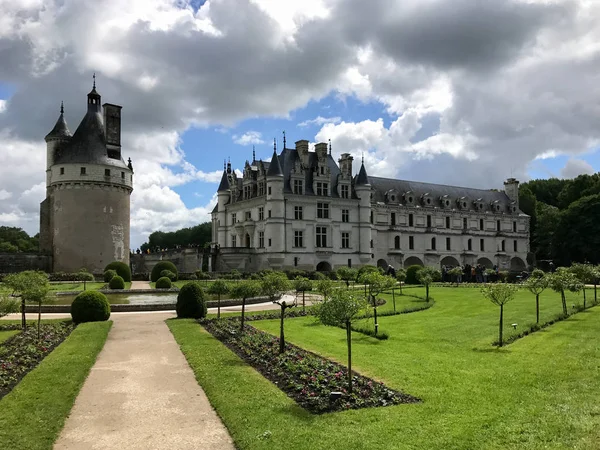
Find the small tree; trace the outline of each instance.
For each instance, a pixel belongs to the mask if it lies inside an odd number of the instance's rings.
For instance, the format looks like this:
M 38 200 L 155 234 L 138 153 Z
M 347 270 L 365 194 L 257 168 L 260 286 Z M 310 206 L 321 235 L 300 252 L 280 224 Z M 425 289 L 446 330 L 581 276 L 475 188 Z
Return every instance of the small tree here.
M 80 269 L 75 275 L 75 279 L 80 282 L 83 282 L 84 286 L 84 291 L 86 291 L 86 284 L 88 281 L 93 282 L 94 280 L 94 276 L 85 269 Z
M 334 284 L 332 280 L 328 278 L 323 278 L 325 279 L 321 279 L 316 282 L 316 288 L 318 292 L 322 294 L 323 298 L 323 300 L 326 300 L 331 294 L 334 288 Z
M 0 295 L 0 317 L 3 317 L 9 314 L 20 312 L 19 311 L 20 308 L 18 300 L 12 298 L 7 295 Z
M 407 273 L 405 269 L 398 269 L 396 272 L 396 279 L 397 279 L 399 283 L 400 293 L 402 296 L 402 284 L 406 281 Z
M 271 272 L 264 275 L 260 281 L 262 292 L 264 295 L 268 296 L 271 301 L 275 301 L 275 299 L 283 295 L 287 291 L 291 290 L 292 288 L 291 282 L 290 282 L 285 274 L 281 272 Z
M 253 280 L 247 281 L 242 281 L 235 284 L 231 290 L 231 294 L 232 298 L 242 299 L 241 323 L 240 330 L 244 331 L 245 309 L 246 299 L 259 296 L 261 292 L 261 285 L 257 282 Z
M 448 274 L 451 275 L 456 283 L 456 284 L 458 288 L 459 282 L 459 280 L 463 273 L 463 271 L 461 267 L 460 266 L 456 266 L 448 271 Z
M 305 291 L 311 291 L 313 287 L 313 284 L 311 280 L 305 277 L 297 277 L 294 281 L 294 287 L 297 292 L 302 292 L 302 306 L 304 312 L 305 310 Z
M 377 308 L 377 296 L 386 290 L 391 288 L 395 285 L 395 280 L 388 276 L 382 275 L 376 271 L 370 271 L 362 274 L 359 278 L 359 282 L 364 284 L 367 286 L 368 294 L 368 299 L 371 300 L 374 312 L 374 317 L 375 335 L 378 331 Z
M 217 318 L 220 318 L 220 306 L 221 296 L 229 292 L 229 285 L 225 281 L 218 279 L 211 283 L 207 290 L 208 293 L 212 295 L 217 295 L 217 303 L 218 309 L 217 314 Z
M 570 270 L 564 267 L 559 267 L 554 273 L 548 275 L 549 287 L 556 292 L 561 294 L 561 298 L 563 310 L 563 314 L 567 317 L 568 311 L 566 300 L 565 291 L 578 292 L 582 289 L 582 284 L 578 279 Z
M 425 287 L 426 291 L 426 301 L 429 302 L 429 289 L 432 282 L 437 279 L 441 277 L 440 271 L 432 267 L 423 267 L 418 271 L 416 275 L 419 282 Z
M 570 270 L 577 278 L 580 281 L 583 292 L 584 310 L 586 306 L 586 292 L 585 285 L 588 283 L 593 283 L 596 277 L 595 270 L 593 266 L 589 264 L 574 263 L 570 268 Z
M 285 350 L 284 324 L 285 310 L 292 307 L 296 306 L 295 302 L 289 302 L 282 298 L 273 302 L 279 305 L 281 310 L 280 321 L 280 337 L 279 344 L 280 342 L 279 350 L 279 354 L 283 354 Z
M 367 306 L 365 299 L 349 290 L 336 290 L 327 298 L 316 307 L 316 315 L 319 321 L 326 325 L 337 326 L 343 326 L 346 330 L 348 361 L 348 392 L 352 394 L 352 365 L 351 342 L 351 331 L 352 323 L 361 313 Z
M 548 278 L 545 273 L 541 270 L 535 269 L 532 273 L 530 277 L 526 280 L 524 284 L 530 292 L 536 296 L 536 323 L 539 323 L 539 296 L 548 286 Z
M 503 311 L 504 305 L 513 299 L 518 288 L 512 284 L 500 283 L 494 284 L 486 284 L 481 289 L 482 295 L 494 304 L 500 307 L 499 330 L 499 346 L 502 347 L 503 343 Z
M 41 312 L 41 304 L 46 300 L 50 287 L 48 277 L 46 273 L 39 271 L 25 271 L 19 273 L 7 275 L 4 279 L 4 283 L 12 290 L 12 297 L 21 297 L 22 329 L 26 330 L 26 302 L 34 302 L 38 303 L 38 339 L 40 334 Z
M 339 268 L 338 268 L 336 272 L 338 278 L 346 283 L 346 286 L 348 289 L 351 281 L 356 281 L 357 276 L 358 272 L 357 269 L 352 268 L 344 266 Z

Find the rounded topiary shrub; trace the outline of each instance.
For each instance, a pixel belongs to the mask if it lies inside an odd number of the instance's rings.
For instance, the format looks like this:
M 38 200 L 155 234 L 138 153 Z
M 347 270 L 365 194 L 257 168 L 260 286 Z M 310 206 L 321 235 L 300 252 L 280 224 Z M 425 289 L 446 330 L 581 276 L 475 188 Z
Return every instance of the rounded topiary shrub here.
M 159 261 L 153 268 L 151 272 L 151 282 L 156 282 L 161 276 L 161 272 L 165 270 L 171 271 L 175 276 L 175 278 L 171 280 L 176 282 L 178 273 L 176 266 L 172 262 L 168 261 Z
M 71 305 L 71 315 L 74 323 L 79 323 L 99 321 L 105 321 L 109 319 L 110 315 L 110 305 L 105 295 L 97 291 L 86 291 L 79 294 L 73 301 Z
M 123 279 L 123 278 L 118 275 L 112 278 L 109 283 L 109 288 L 112 289 L 124 289 L 125 287 L 125 283 Z
M 125 263 L 119 261 L 115 261 L 108 264 L 105 268 L 105 272 L 109 270 L 115 270 L 120 277 L 122 277 L 125 282 L 131 282 L 132 275 L 131 274 L 131 270 L 129 266 Z
M 417 272 L 423 268 L 423 266 L 417 265 L 410 265 L 406 270 L 406 277 L 405 284 L 411 284 L 415 285 L 420 283 L 417 277 Z
M 156 282 L 156 288 L 159 289 L 168 289 L 172 287 L 172 283 L 170 278 L 168 277 L 160 277 Z
M 104 271 L 103 276 L 104 282 L 109 283 L 116 275 L 117 277 L 117 273 L 115 270 L 111 269 Z
M 160 275 L 161 279 L 162 277 L 166 277 L 173 281 L 177 278 L 176 274 L 169 270 L 165 270 L 161 271 Z
M 184 285 L 178 293 L 176 307 L 177 317 L 182 318 L 202 318 L 206 316 L 207 308 L 203 290 L 198 283 L 191 282 Z

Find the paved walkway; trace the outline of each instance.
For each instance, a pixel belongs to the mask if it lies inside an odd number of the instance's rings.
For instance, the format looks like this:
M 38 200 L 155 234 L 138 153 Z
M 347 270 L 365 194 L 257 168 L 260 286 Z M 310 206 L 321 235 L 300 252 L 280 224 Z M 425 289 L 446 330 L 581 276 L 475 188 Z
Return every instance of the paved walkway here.
M 151 286 L 149 281 L 132 281 L 131 284 L 130 289 L 133 290 L 152 290 Z
M 114 323 L 105 345 L 82 388 L 69 417 L 55 445 L 55 450 L 78 449 L 86 450 L 107 449 L 145 450 L 160 449 L 234 449 L 231 437 L 213 409 L 164 321 L 170 317 L 174 317 L 174 313 L 128 314 L 123 313 L 110 316 Z

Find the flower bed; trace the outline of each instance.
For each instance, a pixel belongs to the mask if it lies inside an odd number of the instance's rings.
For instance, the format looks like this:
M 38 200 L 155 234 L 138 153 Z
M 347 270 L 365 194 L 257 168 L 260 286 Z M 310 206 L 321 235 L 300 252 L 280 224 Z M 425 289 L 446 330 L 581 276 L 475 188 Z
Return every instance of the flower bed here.
M 20 333 L 8 339 L 0 345 L 0 399 L 11 391 L 14 386 L 29 372 L 33 369 L 56 347 L 70 334 L 75 326 L 70 322 L 60 322 L 48 324 L 41 324 L 41 330 L 40 339 L 37 338 L 37 327 L 29 326 L 26 331 Z
M 348 394 L 347 368 L 339 364 L 288 343 L 284 354 L 280 355 L 278 338 L 247 325 L 243 334 L 239 332 L 239 321 L 227 319 L 205 319 L 199 321 L 209 332 L 278 387 L 301 406 L 310 412 L 317 414 L 336 411 L 419 402 L 418 398 L 390 389 L 383 384 L 353 372 L 353 393 Z M 336 400 L 330 401 L 330 392 L 341 392 L 342 396 Z

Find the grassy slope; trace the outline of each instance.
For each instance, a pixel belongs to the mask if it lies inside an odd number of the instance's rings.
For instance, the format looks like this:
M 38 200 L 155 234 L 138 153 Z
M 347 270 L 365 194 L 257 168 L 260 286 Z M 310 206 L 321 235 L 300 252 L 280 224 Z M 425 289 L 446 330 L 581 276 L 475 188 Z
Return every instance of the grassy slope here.
M 17 385 L 12 392 L 0 400 L 0 446 L 3 450 L 22 449 L 51 449 L 59 433 L 80 389 L 105 341 L 112 322 L 97 322 L 79 325 L 72 334 Z
M 315 417 L 304 412 L 274 386 L 244 364 L 221 344 L 191 322 L 173 321 L 169 324 L 207 394 L 241 448 L 339 449 L 404 448 L 482 449 L 531 448 L 599 448 L 600 400 L 597 377 L 600 348 L 596 338 L 600 328 L 600 306 L 497 350 L 489 344 L 496 338 L 498 308 L 482 299 L 477 289 L 434 288 L 432 292 L 437 304 L 429 310 L 412 314 L 380 318 L 381 327 L 392 335 L 388 341 L 379 341 L 355 333 L 353 337 L 353 363 L 356 370 L 423 399 L 423 403 L 332 414 Z M 312 319 L 291 319 L 286 322 L 286 337 L 296 344 L 345 363 L 346 351 L 344 330 L 316 325 Z M 512 331 L 511 322 L 519 323 L 519 328 L 534 319 L 534 302 L 531 295 L 523 292 L 506 308 L 507 331 Z M 560 300 L 556 294 L 549 292 L 542 294 L 542 320 L 560 312 Z M 278 330 L 277 320 L 251 323 L 275 334 Z M 580 301 L 580 296 L 569 295 L 569 304 Z M 268 429 L 272 433 L 268 439 L 258 438 Z

